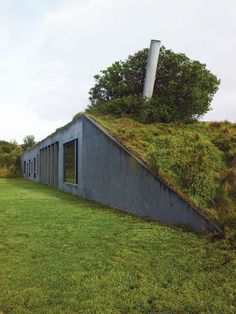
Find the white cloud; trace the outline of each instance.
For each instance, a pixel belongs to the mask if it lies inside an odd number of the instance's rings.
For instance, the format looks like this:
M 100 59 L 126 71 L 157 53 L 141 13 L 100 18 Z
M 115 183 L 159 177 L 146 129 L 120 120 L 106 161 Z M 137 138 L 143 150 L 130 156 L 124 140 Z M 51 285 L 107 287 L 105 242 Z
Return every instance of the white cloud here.
M 10 139 L 14 138 L 21 142 L 24 135 L 31 133 L 36 134 L 38 141 L 59 126 L 68 122 L 74 114 L 85 109 L 87 104 L 88 92 L 93 83 L 93 75 L 110 65 L 113 61 L 125 58 L 136 51 L 149 45 L 150 38 L 157 38 L 162 39 L 164 45 L 176 51 L 184 52 L 189 56 L 207 64 L 210 69 L 221 78 L 222 82 L 220 89 L 213 102 L 213 110 L 204 118 L 214 120 L 225 119 L 236 120 L 235 107 L 235 95 L 234 88 L 236 80 L 235 67 L 236 46 L 234 36 L 236 29 L 235 17 L 236 9 L 235 1 L 208 1 L 182 0 L 178 1 L 142 0 L 101 0 L 77 1 L 73 0 L 49 1 L 44 0 L 12 1 L 0 1 L 0 106 L 1 110 L 0 121 L 0 138 Z M 11 128 L 11 120 L 14 120 L 14 129 Z

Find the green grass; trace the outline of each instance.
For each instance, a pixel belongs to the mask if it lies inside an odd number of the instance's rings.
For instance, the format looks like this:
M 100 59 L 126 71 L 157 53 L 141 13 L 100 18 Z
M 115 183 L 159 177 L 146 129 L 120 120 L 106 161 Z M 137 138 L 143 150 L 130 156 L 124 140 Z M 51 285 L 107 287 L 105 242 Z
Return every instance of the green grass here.
M 177 228 L 173 228 L 133 216 L 59 191 L 52 187 L 45 186 L 20 179 L 0 179 L 0 313 L 72 313 L 220 313 L 236 313 L 235 295 L 236 265 L 234 252 L 228 248 L 223 240 L 212 242 L 206 238 Z

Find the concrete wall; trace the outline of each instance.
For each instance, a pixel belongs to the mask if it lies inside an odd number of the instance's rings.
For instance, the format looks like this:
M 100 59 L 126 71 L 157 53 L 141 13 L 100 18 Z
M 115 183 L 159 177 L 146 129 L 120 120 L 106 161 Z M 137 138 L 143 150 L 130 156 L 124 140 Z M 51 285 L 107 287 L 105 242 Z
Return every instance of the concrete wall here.
M 22 157 L 22 167 L 25 161 L 31 160 L 40 154 L 40 150 L 54 144 L 58 141 L 58 158 L 57 160 L 58 172 L 57 185 L 55 180 L 56 167 L 51 158 L 55 158 L 55 152 L 52 156 L 52 146 L 46 149 L 46 159 L 51 161 L 51 167 L 49 167 L 50 162 L 45 162 L 45 157 L 39 159 L 40 164 L 37 176 L 31 175 L 29 179 L 42 182 L 48 184 L 53 184 L 58 186 L 62 190 L 82 196 L 88 199 L 94 200 L 135 214 L 158 220 L 166 224 L 175 225 L 185 225 L 197 232 L 208 230 L 212 231 L 217 229 L 214 225 L 197 210 L 188 204 L 157 177 L 150 172 L 142 163 L 127 151 L 103 129 L 88 117 L 82 116 L 80 119 L 69 125 L 62 130 L 40 142 L 35 148 L 26 153 Z M 63 145 L 67 142 L 78 138 L 78 184 L 69 184 L 64 182 L 63 173 L 64 169 L 63 164 Z
M 40 182 L 46 184 L 51 184 L 57 186 L 62 190 L 75 194 L 80 195 L 80 190 L 79 192 L 80 185 L 76 185 L 64 182 L 64 150 L 63 145 L 66 143 L 76 139 L 78 140 L 78 177 L 82 172 L 82 120 L 77 120 L 56 133 L 48 137 L 39 143 L 32 149 L 23 154 L 21 158 L 21 165 L 23 176 L 33 181 Z M 24 173 L 24 162 L 28 163 L 34 160 L 35 157 L 38 162 L 38 175 L 36 170 L 36 176 L 34 176 L 34 172 L 31 171 L 27 173 Z

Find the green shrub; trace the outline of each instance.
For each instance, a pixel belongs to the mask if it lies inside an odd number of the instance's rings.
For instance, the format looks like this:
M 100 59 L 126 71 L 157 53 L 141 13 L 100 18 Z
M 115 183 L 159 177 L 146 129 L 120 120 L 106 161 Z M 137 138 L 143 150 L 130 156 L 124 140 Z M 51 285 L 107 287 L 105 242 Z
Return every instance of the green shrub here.
M 22 148 L 16 143 L 14 142 L 0 141 L 0 177 L 17 177 L 21 176 L 20 171 L 20 159 L 19 159 L 22 152 Z
M 90 91 L 90 105 L 87 111 L 103 114 L 110 114 L 117 115 L 125 114 L 137 118 L 143 122 L 152 122 L 187 121 L 199 118 L 209 110 L 212 99 L 218 88 L 220 81 L 207 69 L 205 64 L 191 60 L 183 54 L 179 54 L 165 48 L 161 47 L 159 60 L 154 89 L 153 98 L 145 101 L 141 99 L 148 53 L 148 49 L 141 50 L 126 60 L 113 63 L 112 65 L 95 77 L 95 85 Z

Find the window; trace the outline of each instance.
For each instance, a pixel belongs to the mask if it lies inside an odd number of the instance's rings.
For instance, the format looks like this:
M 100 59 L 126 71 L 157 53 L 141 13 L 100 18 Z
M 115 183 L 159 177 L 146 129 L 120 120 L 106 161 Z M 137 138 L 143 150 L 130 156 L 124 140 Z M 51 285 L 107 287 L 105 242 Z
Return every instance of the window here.
M 23 165 L 24 170 L 24 174 L 26 174 L 26 161 L 24 161 L 24 167 Z
M 29 158 L 28 163 L 28 176 L 30 179 L 31 169 L 31 162 Z
M 64 144 L 64 182 L 74 184 L 78 184 L 78 140 L 74 140 Z
M 36 172 L 36 158 L 32 159 L 34 160 L 33 167 L 34 168 L 34 172 Z
M 38 176 L 39 166 L 39 154 L 37 154 L 37 165 L 36 166 L 37 170 L 37 174 Z

